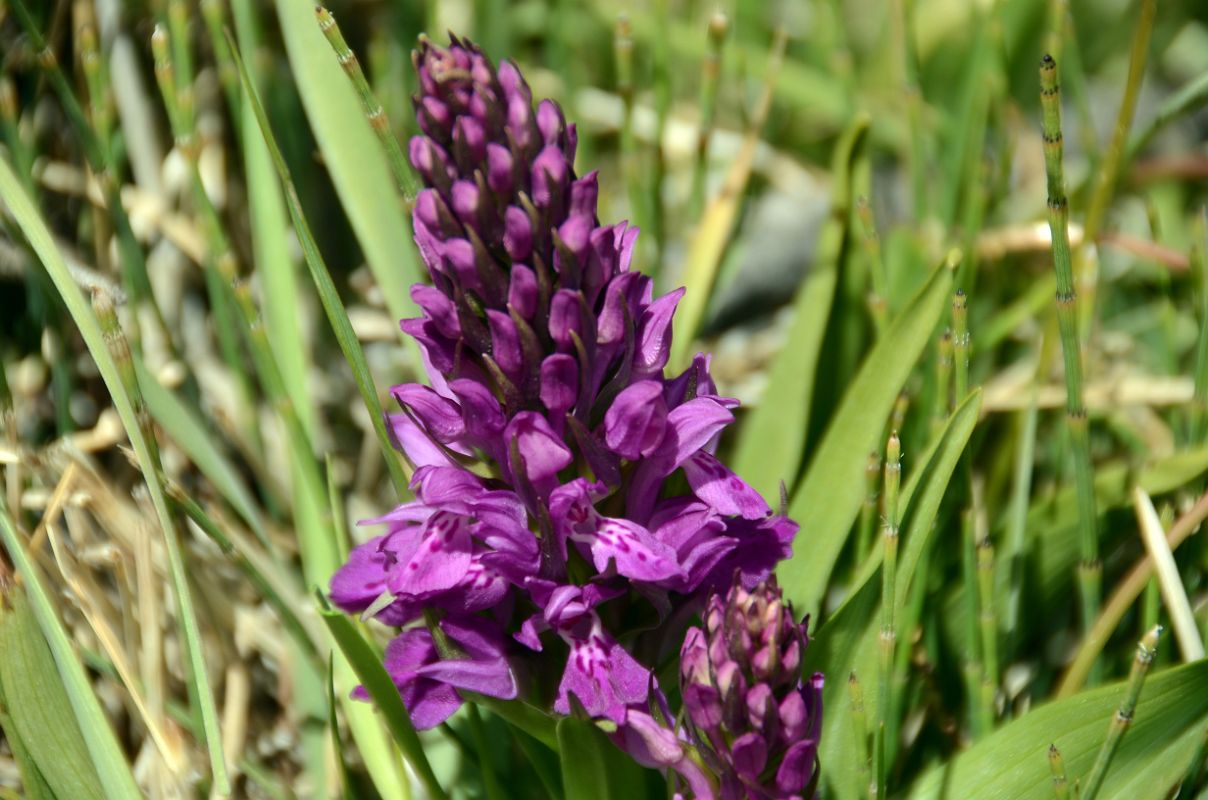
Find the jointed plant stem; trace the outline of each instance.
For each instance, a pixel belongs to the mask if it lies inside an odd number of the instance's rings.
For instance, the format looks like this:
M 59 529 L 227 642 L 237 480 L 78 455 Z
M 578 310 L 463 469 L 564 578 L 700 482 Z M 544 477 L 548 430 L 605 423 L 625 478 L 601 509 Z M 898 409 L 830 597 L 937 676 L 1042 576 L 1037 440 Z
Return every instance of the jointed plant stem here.
M 884 555 L 882 566 L 882 592 L 880 644 L 880 684 L 878 698 L 878 736 L 881 740 L 878 747 L 876 780 L 878 788 L 878 797 L 884 797 L 888 767 L 884 761 L 885 751 L 892 750 L 883 739 L 891 734 L 895 727 L 889 718 L 892 707 L 893 673 L 895 646 L 897 633 L 895 616 L 896 604 L 896 590 L 895 585 L 899 539 L 899 510 L 898 505 L 901 474 L 901 446 L 896 430 L 890 436 L 887 444 L 884 471 L 884 520 L 883 533 Z
M 1057 800 L 1069 800 L 1070 794 L 1063 757 L 1055 744 L 1051 744 L 1048 752 L 1048 756 L 1052 777 L 1053 792 Z
M 869 749 L 867 718 L 863 696 L 863 691 L 856 674 L 853 670 L 848 677 L 848 689 L 851 714 L 853 738 L 855 739 L 858 783 L 857 795 L 874 794 L 876 787 L 872 780 L 870 767 L 872 755 Z
M 1096 508 L 1089 440 L 1088 420 L 1083 398 L 1082 361 L 1078 328 L 1078 313 L 1068 233 L 1068 203 L 1065 192 L 1059 89 L 1056 62 L 1046 54 L 1040 68 L 1044 147 L 1048 190 L 1048 213 L 1056 281 L 1059 326 L 1064 360 L 1067 395 L 1066 413 L 1073 455 L 1079 523 L 1080 561 L 1077 572 L 1084 632 L 1089 630 L 1098 614 L 1102 566 L 1099 560 Z M 1098 672 L 1092 671 L 1092 681 Z
M 1154 657 L 1157 645 L 1162 632 L 1161 626 L 1155 626 L 1138 643 L 1124 698 L 1121 703 L 1110 724 L 1107 736 L 1086 779 L 1085 789 L 1081 796 L 1081 800 L 1095 800 L 1102 785 L 1109 766 L 1122 739 L 1131 723 L 1134 711 L 1147 674 Z
M 315 11 L 319 27 L 335 53 L 337 59 L 353 86 L 369 123 L 384 150 L 399 191 L 408 203 L 412 202 L 419 190 L 419 183 L 396 138 L 391 130 L 389 119 L 366 79 L 358 58 L 347 44 L 333 15 L 324 6 L 316 6 Z

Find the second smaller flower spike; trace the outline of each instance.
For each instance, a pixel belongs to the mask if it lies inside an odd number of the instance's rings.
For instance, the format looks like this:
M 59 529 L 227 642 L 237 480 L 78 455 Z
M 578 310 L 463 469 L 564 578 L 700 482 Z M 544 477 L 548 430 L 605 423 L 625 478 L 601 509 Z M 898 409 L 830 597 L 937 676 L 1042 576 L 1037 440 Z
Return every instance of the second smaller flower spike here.
M 807 642 L 806 620 L 798 625 L 773 578 L 746 590 L 737 575 L 728 595 L 712 594 L 704 613 L 704 626 L 689 629 L 680 653 L 680 681 L 688 728 L 707 765 L 718 778 L 720 800 L 743 800 L 747 798 L 804 799 L 814 797 L 818 777 L 817 752 L 821 732 L 823 675 L 817 674 L 804 681 L 799 676 Z

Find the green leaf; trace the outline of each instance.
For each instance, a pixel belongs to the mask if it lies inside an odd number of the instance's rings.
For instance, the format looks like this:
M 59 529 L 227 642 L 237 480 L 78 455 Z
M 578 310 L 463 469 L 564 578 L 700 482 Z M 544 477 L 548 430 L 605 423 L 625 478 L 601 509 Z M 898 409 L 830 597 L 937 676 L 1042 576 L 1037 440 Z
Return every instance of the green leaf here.
M 316 22 L 313 3 L 306 0 L 276 0 L 276 8 L 293 74 L 309 120 L 339 198 L 391 315 L 396 319 L 419 316 L 408 289 L 424 277 L 410 234 L 410 224 L 394 185 L 389 165 L 366 119 L 354 91 Z M 417 366 L 420 362 L 415 344 L 409 344 Z
M 628 800 L 645 796 L 643 770 L 630 758 L 622 753 L 597 726 L 588 721 L 572 717 L 560 719 L 557 725 L 557 741 L 561 762 L 565 797 L 577 800 Z
M 87 347 L 108 390 L 143 472 L 149 494 L 162 530 L 186 657 L 190 697 L 197 705 L 203 723 L 204 742 L 209 754 L 215 787 L 222 793 L 230 792 L 216 708 L 204 661 L 204 652 L 177 530 L 157 470 L 158 463 L 138 421 L 133 401 L 123 384 L 119 370 L 106 344 L 97 318 L 75 282 L 47 227 L 6 161 L 0 158 L 0 195 L 60 294 Z
M 447 798 L 446 794 L 440 785 L 425 755 L 422 744 L 411 721 L 398 690 L 384 666 L 380 656 L 346 616 L 342 613 L 325 609 L 321 613 L 330 632 L 383 717 L 396 743 L 430 795 L 435 798 Z M 321 606 L 324 600 L 320 594 L 319 599 Z
M 39 628 L 23 591 L 13 586 L 0 600 L 0 681 L 4 691 L 5 730 L 28 758 L 22 766 L 23 774 L 32 775 L 36 787 L 39 777 L 54 797 L 102 800 L 105 796 L 67 693 L 46 640 Z
M 912 368 L 926 346 L 951 296 L 951 270 L 944 264 L 935 271 L 870 352 L 845 395 L 793 497 L 789 512 L 794 519 L 806 521 L 792 557 L 780 565 L 777 573 L 787 596 L 799 610 L 816 615 L 831 572 L 863 503 L 868 452 L 875 449 L 893 405 Z
M 855 155 L 868 130 L 869 119 L 862 115 L 850 127 L 837 148 L 832 171 L 837 183 L 829 217 L 819 239 L 816 263 L 799 290 L 794 305 L 794 319 L 785 345 L 777 355 L 769 370 L 767 388 L 758 406 L 747 416 L 734 458 L 734 470 L 765 497 L 777 497 L 781 481 L 790 484 L 795 480 L 806 445 L 806 433 L 820 352 L 827 328 L 841 261 L 848 242 L 851 171 Z
M 917 800 L 938 800 L 976 797 L 980 800 L 1052 800 L 1053 796 L 1047 749 L 1054 743 L 1061 751 L 1070 780 L 1087 775 L 1106 735 L 1110 721 L 1125 692 L 1125 683 L 1117 683 L 1037 708 L 976 744 L 947 764 L 933 769 L 917 783 L 908 796 Z M 1102 800 L 1159 800 L 1166 797 L 1185 769 L 1208 724 L 1208 659 L 1154 674 L 1146 682 L 1131 727 L 1125 735 L 1098 798 Z
M 864 571 L 852 595 L 816 633 L 806 653 L 805 671 L 822 671 L 829 677 L 824 692 L 824 726 L 820 756 L 835 797 L 855 800 L 857 767 L 855 745 L 852 738 L 846 676 L 854 670 L 861 681 L 866 709 L 875 708 L 878 696 L 877 670 L 880 594 L 880 553 L 879 548 L 869 560 L 873 567 Z M 934 522 L 949 483 L 979 419 L 982 395 L 978 389 L 956 408 L 933 446 L 911 469 L 903 500 L 910 504 L 904 509 L 903 543 L 895 582 L 895 607 L 901 610 L 905 606 L 918 563 L 934 531 Z
M 16 570 L 24 579 L 31 611 L 54 663 L 35 665 L 46 682 L 54 685 L 42 690 L 55 691 L 54 686 L 62 688 L 82 737 L 103 797 L 113 800 L 137 800 L 141 796 L 126 758 L 93 691 L 88 678 L 56 613 L 36 567 L 27 555 L 6 507 L 0 498 L 0 537 Z M 19 680 L 5 675 L 0 678 L 4 685 L 5 700 L 10 704 L 17 700 L 15 693 L 24 686 Z M 10 664 L 10 643 L 5 641 L 0 662 L 6 673 L 15 667 L 16 662 Z M 22 732 L 22 741 L 34 754 L 41 748 L 31 743 Z M 22 641 L 33 638 L 32 631 L 20 631 Z M 65 751 L 59 751 L 52 759 L 65 760 Z M 0 176 L 7 168 L 6 163 L 0 160 Z M 40 771 L 55 767 L 51 764 L 39 767 Z M 69 793 L 60 796 L 66 798 L 78 796 Z

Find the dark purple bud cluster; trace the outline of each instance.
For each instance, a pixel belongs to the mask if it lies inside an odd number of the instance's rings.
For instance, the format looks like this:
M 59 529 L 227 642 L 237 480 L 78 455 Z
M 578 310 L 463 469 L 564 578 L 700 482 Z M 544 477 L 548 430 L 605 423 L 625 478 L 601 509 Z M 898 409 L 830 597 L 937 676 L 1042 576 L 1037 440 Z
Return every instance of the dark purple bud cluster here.
M 802 661 L 807 643 L 806 622 L 796 623 L 773 578 L 749 590 L 737 580 L 727 596 L 712 595 L 704 614 L 704 627 L 689 629 L 680 654 L 681 689 L 690 731 L 707 763 L 722 780 L 721 800 L 811 798 L 818 777 L 815 763 L 821 728 L 823 675 L 817 673 L 804 682 L 801 678 Z

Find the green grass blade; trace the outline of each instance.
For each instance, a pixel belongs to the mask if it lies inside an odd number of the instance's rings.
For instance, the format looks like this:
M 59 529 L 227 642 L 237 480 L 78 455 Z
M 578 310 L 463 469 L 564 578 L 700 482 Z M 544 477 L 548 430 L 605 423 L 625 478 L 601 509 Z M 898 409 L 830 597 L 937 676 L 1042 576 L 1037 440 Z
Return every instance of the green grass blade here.
M 354 90 L 315 21 L 314 4 L 305 0 L 276 0 L 276 7 L 289 59 L 304 107 L 340 200 L 391 315 L 397 319 L 418 316 L 418 310 L 410 299 L 409 286 L 422 280 L 424 273 L 410 235 L 410 223 L 392 180 L 389 165 L 362 111 Z M 415 344 L 407 344 L 417 366 L 420 362 Z
M 57 669 L 55 660 L 32 612 L 24 591 L 14 585 L 0 586 L 0 651 L 5 655 L 0 661 L 0 705 L 5 734 L 20 762 L 30 796 L 73 798 L 101 800 L 107 796 L 100 781 L 64 682 Z M 102 735 L 113 737 L 107 726 Z
M 254 125 L 244 124 L 241 128 L 249 207 L 253 262 L 261 283 L 261 307 L 270 343 L 286 386 L 301 422 L 314 442 L 316 425 L 315 411 L 307 380 L 308 359 L 298 311 L 301 297 L 297 280 L 298 266 L 290 256 L 286 212 L 279 184 L 274 178 L 272 163 L 263 137 Z M 231 4 L 239 46 L 243 52 L 256 52 L 260 45 L 255 5 L 247 0 L 237 0 Z M 264 86 L 254 58 L 247 66 L 252 84 L 262 91 Z M 253 113 L 248 99 L 242 98 L 242 121 L 250 120 Z
M 1044 706 L 1007 725 L 922 778 L 908 796 L 914 800 L 975 797 L 981 800 L 1052 800 L 1052 780 L 1045 752 L 1051 742 L 1059 747 L 1070 775 L 1087 775 L 1105 736 L 1104 721 L 1112 717 L 1125 685 L 1120 683 L 1100 688 Z M 1208 661 L 1201 661 L 1156 674 L 1147 681 L 1131 727 L 1115 755 L 1112 769 L 1099 797 L 1103 800 L 1159 800 L 1168 796 L 1173 786 L 1179 781 L 1208 724 Z
M 951 294 L 951 269 L 944 264 L 935 271 L 870 352 L 845 395 L 793 497 L 789 512 L 792 518 L 808 522 L 791 558 L 780 565 L 778 574 L 786 594 L 797 609 L 813 614 L 817 612 L 829 577 L 863 502 L 867 454 L 874 449 L 899 392 L 931 337 Z
M 285 192 L 286 204 L 302 247 L 306 262 L 328 319 L 344 356 L 350 368 L 383 452 L 383 457 L 396 490 L 401 494 L 407 493 L 408 482 L 386 428 L 384 414 L 366 358 L 308 224 L 286 163 L 277 145 L 266 115 L 234 42 L 230 41 L 232 54 L 240 71 L 246 97 L 250 103 Z
M 868 116 L 860 116 L 847 131 L 837 148 L 832 171 L 835 182 L 830 215 L 818 242 L 818 259 L 798 292 L 794 305 L 794 320 L 785 345 L 777 355 L 769 371 L 767 388 L 760 403 L 747 418 L 734 458 L 734 470 L 765 497 L 776 497 L 781 480 L 790 485 L 795 481 L 806 446 L 806 433 L 820 352 L 827 328 L 840 266 L 848 241 L 851 196 L 850 183 L 854 159 L 869 127 Z
M 216 789 L 225 793 L 229 791 L 217 712 L 205 667 L 203 649 L 176 526 L 157 473 L 151 443 L 143 436 L 133 403 L 122 382 L 118 368 L 108 348 L 96 317 L 72 277 L 47 228 L 7 162 L 0 158 L 0 195 L 56 286 L 80 332 L 109 392 L 142 468 L 151 499 L 164 534 L 166 549 L 185 647 L 191 691 L 199 706 Z
M 248 525 L 262 543 L 267 545 L 269 540 L 262 516 L 254 498 L 230 461 L 215 445 L 213 434 L 197 416 L 194 411 L 171 391 L 163 386 L 147 369 L 141 359 L 135 358 L 134 364 L 141 391 L 152 416 L 175 443 L 196 466 L 222 497 Z
M 442 799 L 447 797 L 434 774 L 397 688 L 387 672 L 379 656 L 343 613 L 324 609 L 322 616 L 332 636 L 364 685 L 399 747 L 432 798 Z

